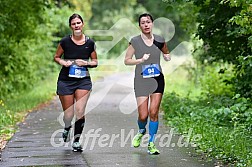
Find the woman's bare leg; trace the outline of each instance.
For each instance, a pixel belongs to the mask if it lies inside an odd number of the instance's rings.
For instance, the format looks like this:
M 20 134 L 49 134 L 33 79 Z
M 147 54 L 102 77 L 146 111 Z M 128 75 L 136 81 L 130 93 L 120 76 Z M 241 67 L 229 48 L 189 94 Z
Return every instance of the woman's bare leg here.
M 153 93 L 155 94 L 151 94 L 150 97 L 150 109 L 149 107 L 150 115 L 150 120 L 155 122 L 158 121 L 158 115 L 159 111 L 162 98 L 162 94 L 160 93 Z
M 145 129 L 147 122 L 149 113 L 148 110 L 148 105 L 149 97 L 145 96 L 140 96 L 142 97 L 137 97 L 138 114 L 138 123 L 139 131 L 142 135 L 143 134 L 146 132 L 146 127 Z
M 65 124 L 65 128 L 69 128 L 68 130 L 70 129 L 71 125 L 71 122 L 74 116 L 74 95 L 59 95 L 59 98 L 61 102 L 64 113 L 63 120 Z
M 75 106 L 76 118 L 74 134 L 74 142 L 79 142 L 80 137 L 84 127 L 85 119 L 85 110 L 89 96 L 90 96 L 90 91 L 86 90 L 77 89 L 75 92 L 75 97 L 76 101 Z

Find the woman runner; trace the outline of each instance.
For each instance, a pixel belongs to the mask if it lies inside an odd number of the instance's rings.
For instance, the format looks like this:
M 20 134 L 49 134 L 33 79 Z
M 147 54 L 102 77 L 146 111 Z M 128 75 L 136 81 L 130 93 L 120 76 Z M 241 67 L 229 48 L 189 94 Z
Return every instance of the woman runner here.
M 82 17 L 78 14 L 73 14 L 69 19 L 69 26 L 72 30 L 72 34 L 68 35 L 61 39 L 57 48 L 54 58 L 55 62 L 56 62 L 62 66 L 58 77 L 57 86 L 57 94 L 61 102 L 64 113 L 63 120 L 65 124 L 65 127 L 62 135 L 64 142 L 68 142 L 71 126 L 72 128 L 71 122 L 75 113 L 76 119 L 74 125 L 74 138 L 72 146 L 74 151 L 82 151 L 82 147 L 79 141 L 82 132 L 84 127 L 85 119 L 85 108 L 92 88 L 92 84 L 88 69 L 88 68 L 97 67 L 98 64 L 94 41 L 84 34 L 82 31 L 84 24 Z
M 139 130 L 132 142 L 133 147 L 139 147 L 143 136 L 146 132 L 146 126 L 149 118 L 149 134 L 150 136 L 148 146 L 148 153 L 156 155 L 161 153 L 156 147 L 154 143 L 155 138 L 158 128 L 158 114 L 161 101 L 164 90 L 165 83 L 164 78 L 160 64 L 160 56 L 162 51 L 163 58 L 167 61 L 170 61 L 169 51 L 166 45 L 164 38 L 160 36 L 156 35 L 152 33 L 153 19 L 151 15 L 147 13 L 139 15 L 139 26 L 141 30 L 141 34 L 132 38 L 127 49 L 124 62 L 127 65 L 136 65 L 135 72 L 134 84 L 134 88 L 138 109 L 138 124 Z M 132 56 L 135 55 L 135 58 Z

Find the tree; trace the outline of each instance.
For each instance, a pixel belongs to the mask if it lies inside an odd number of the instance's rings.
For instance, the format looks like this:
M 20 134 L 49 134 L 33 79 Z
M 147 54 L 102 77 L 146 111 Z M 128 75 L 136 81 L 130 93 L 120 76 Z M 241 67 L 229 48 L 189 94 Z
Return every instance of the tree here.
M 168 43 L 169 48 L 170 50 L 174 49 L 177 45 L 184 41 L 190 41 L 191 35 L 191 33 L 194 33 L 196 29 L 196 19 L 195 15 L 197 8 L 198 7 L 194 6 L 192 2 L 186 2 L 182 0 L 162 0 L 158 1 L 142 0 L 138 0 L 138 2 L 142 4 L 147 10 L 146 12 L 148 12 L 152 14 L 155 18 L 164 17 L 171 20 L 175 26 L 175 32 L 174 36 Z
M 252 64 L 251 58 L 252 52 L 252 9 L 251 5 L 248 1 L 244 0 L 237 1 L 233 0 L 225 0 L 219 1 L 211 0 L 207 1 L 203 0 L 194 0 L 194 4 L 200 8 L 197 20 L 199 24 L 197 34 L 199 38 L 203 40 L 203 44 L 205 51 L 199 58 L 202 62 L 206 60 L 209 62 L 224 60 L 222 61 L 231 63 L 235 65 L 235 76 L 232 80 L 232 82 L 235 86 L 236 90 L 236 93 L 239 93 L 246 97 L 252 97 L 252 82 L 251 78 Z
M 144 12 L 145 10 L 141 5 L 137 4 L 136 0 L 119 1 L 117 0 L 94 0 L 92 6 L 92 11 L 93 15 L 90 21 L 89 22 L 90 27 L 94 30 L 107 30 L 109 29 L 116 24 L 116 22 L 123 18 L 126 18 L 130 20 L 137 25 L 137 18 L 138 14 Z M 113 57 L 118 56 L 126 49 L 128 45 L 128 40 L 124 39 L 120 41 L 109 51 L 110 52 L 106 55 L 102 55 L 103 59 L 105 57 L 109 58 Z M 93 36 L 92 38 L 96 41 L 103 40 L 111 40 L 111 37 L 110 37 Z M 125 25 L 120 25 L 123 26 Z
M 31 49 L 32 44 L 37 40 L 34 39 L 40 37 L 35 30 L 37 30 L 38 25 L 42 22 L 42 14 L 44 5 L 44 1 L 42 0 L 35 1 L 29 0 L 24 3 L 22 0 L 1 0 L 0 5 L 0 42 L 1 46 L 0 53 L 0 66 L 2 67 L 0 70 L 0 76 L 3 82 L 1 82 L 0 87 L 1 91 L 0 98 L 16 90 L 16 88 L 23 88 L 31 83 L 35 80 L 35 75 L 30 75 L 34 72 L 32 72 L 36 66 L 31 64 L 30 64 L 34 59 L 28 55 L 24 55 L 24 51 Z
M 243 33 L 244 28 L 242 27 L 234 21 L 243 9 L 242 4 L 236 6 L 232 5 L 227 1 L 223 2 L 212 0 L 208 1 L 202 0 L 195 0 L 194 3 L 195 5 L 200 7 L 199 14 L 197 20 L 199 24 L 197 33 L 198 37 L 204 41 L 204 47 L 206 52 L 199 58 L 202 60 L 207 60 L 211 62 L 216 61 L 222 60 L 227 61 L 231 63 L 238 64 L 236 57 L 240 56 L 245 56 L 251 53 L 251 49 L 248 44 L 251 33 Z
M 0 99 L 6 99 L 12 95 L 17 94 L 23 90 L 31 88 L 39 81 L 46 78 L 56 67 L 56 65 L 53 61 L 53 54 L 55 50 L 54 42 L 58 40 L 57 33 L 69 26 L 65 19 L 69 17 L 69 5 L 66 1 L 40 0 L 28 0 L 24 2 L 23 0 L 0 0 L 0 46 L 1 44 L 0 53 L 0 77 L 2 81 L 0 84 Z M 60 6 L 60 8 L 56 6 Z

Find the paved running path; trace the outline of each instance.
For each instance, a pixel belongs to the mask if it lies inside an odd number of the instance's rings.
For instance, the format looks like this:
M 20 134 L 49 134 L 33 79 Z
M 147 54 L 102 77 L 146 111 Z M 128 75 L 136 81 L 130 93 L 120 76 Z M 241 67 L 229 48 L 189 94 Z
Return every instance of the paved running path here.
M 138 149 L 131 146 L 131 140 L 133 136 L 137 131 L 137 117 L 136 106 L 132 87 L 133 81 L 133 74 L 126 73 L 115 75 L 108 77 L 103 80 L 94 83 L 94 88 L 87 107 L 87 111 L 85 127 L 83 134 L 84 136 L 82 142 L 84 149 L 82 153 L 71 152 L 71 142 L 67 143 L 62 143 L 61 139 L 62 125 L 61 126 L 62 111 L 60 103 L 57 97 L 47 106 L 41 109 L 34 111 L 29 114 L 24 122 L 20 124 L 20 129 L 8 143 L 2 154 L 0 165 L 4 167 L 13 166 L 66 166 L 111 167 L 115 166 L 154 167 L 154 166 L 161 167 L 211 167 L 215 165 L 211 162 L 200 161 L 198 157 L 192 156 L 192 149 L 186 146 L 187 143 L 181 141 L 181 136 L 177 135 L 171 135 L 175 133 L 169 127 L 165 126 L 162 117 L 162 112 L 160 115 L 159 137 L 156 141 L 157 147 L 161 150 L 161 155 L 147 155 L 147 145 L 148 135 L 146 135 L 142 144 Z

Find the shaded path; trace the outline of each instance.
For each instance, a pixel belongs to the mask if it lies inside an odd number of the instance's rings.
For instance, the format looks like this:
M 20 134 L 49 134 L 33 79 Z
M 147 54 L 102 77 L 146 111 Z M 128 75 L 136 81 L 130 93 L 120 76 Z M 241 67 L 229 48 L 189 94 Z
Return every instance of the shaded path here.
M 169 136 L 173 131 L 165 126 L 161 119 L 158 133 L 160 137 L 156 139 L 157 146 L 161 152 L 159 156 L 147 155 L 147 148 L 148 134 L 144 139 L 142 146 L 136 149 L 131 146 L 131 139 L 137 131 L 137 113 L 135 109 L 136 106 L 132 87 L 133 81 L 133 75 L 126 73 L 108 77 L 104 80 L 96 82 L 89 102 L 87 108 L 86 122 L 84 132 L 84 139 L 82 143 L 85 150 L 81 153 L 76 153 L 71 151 L 71 143 L 61 143 L 61 134 L 62 128 L 60 119 L 62 115 L 62 108 L 57 97 L 47 106 L 37 111 L 30 113 L 25 121 L 20 126 L 20 131 L 16 133 L 7 145 L 5 149 L 2 153 L 2 162 L 0 162 L 0 166 L 92 166 L 90 167 L 105 166 L 139 166 L 148 167 L 146 166 L 171 167 L 176 166 L 183 167 L 214 166 L 213 163 L 208 163 L 197 160 L 197 158 L 189 156 L 190 149 L 184 146 L 179 147 L 179 144 L 186 144 L 180 142 L 181 137 L 177 135 Z M 162 113 L 159 117 L 162 118 Z

